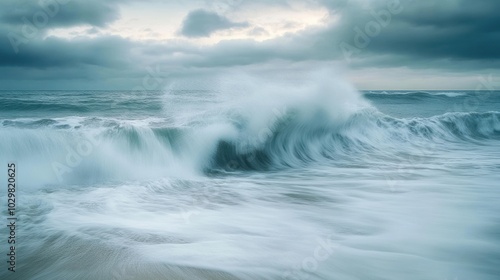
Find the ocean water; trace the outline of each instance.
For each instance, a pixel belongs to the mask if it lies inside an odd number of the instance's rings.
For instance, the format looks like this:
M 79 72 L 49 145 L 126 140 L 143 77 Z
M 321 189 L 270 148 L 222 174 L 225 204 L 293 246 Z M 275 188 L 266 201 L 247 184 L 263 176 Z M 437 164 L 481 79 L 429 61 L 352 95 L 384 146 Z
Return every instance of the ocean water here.
M 15 162 L 17 172 L 17 261 L 15 274 L 6 270 L 7 234 L 5 225 L 0 229 L 2 260 L 0 279 L 374 279 L 495 280 L 500 276 L 500 91 L 358 91 L 346 83 L 318 77 L 295 83 L 248 79 L 244 81 L 220 82 L 174 83 L 158 91 L 0 91 L 0 140 L 2 221 L 7 222 L 7 162 Z

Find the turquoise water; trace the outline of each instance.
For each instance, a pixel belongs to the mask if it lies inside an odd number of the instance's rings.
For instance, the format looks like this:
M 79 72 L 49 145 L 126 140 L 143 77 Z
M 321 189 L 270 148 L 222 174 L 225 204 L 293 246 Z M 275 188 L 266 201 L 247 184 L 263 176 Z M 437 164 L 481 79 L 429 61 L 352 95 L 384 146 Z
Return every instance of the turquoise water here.
M 444 91 L 419 92 L 391 91 L 357 91 L 348 86 L 306 84 L 294 86 L 260 84 L 242 91 L 223 89 L 180 89 L 173 87 L 163 91 L 0 91 L 0 150 L 2 166 L 14 161 L 18 167 L 18 265 L 15 277 L 2 270 L 2 279 L 440 279 L 497 279 L 500 274 L 500 203 L 500 92 Z M 1 192 L 2 206 L 6 201 L 6 192 Z M 0 180 L 7 182 L 3 171 Z M 8 236 L 2 227 L 1 236 Z

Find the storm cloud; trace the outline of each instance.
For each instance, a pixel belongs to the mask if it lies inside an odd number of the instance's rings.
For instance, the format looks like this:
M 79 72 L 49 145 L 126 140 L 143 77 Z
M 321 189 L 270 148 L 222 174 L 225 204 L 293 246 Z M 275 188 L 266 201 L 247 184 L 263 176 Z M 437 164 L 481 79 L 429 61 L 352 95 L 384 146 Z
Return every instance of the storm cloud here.
M 16 27 L 24 24 L 28 21 L 35 25 L 46 22 L 45 26 L 48 28 L 59 27 L 68 27 L 78 25 L 86 24 L 94 26 L 102 26 L 119 19 L 118 4 L 126 1 L 112 0 L 108 1 L 90 0 L 83 1 L 73 0 L 42 0 L 38 1 L 28 0 L 4 0 L 0 5 L 0 22 Z
M 416 73 L 423 68 L 443 76 L 457 75 L 473 77 L 481 73 L 500 74 L 500 18 L 496 15 L 500 8 L 500 2 L 495 0 L 483 0 L 479 2 L 460 0 L 433 1 L 389 0 L 364 1 L 360 0 L 319 1 L 301 1 L 302 5 L 309 5 L 325 9 L 328 13 L 322 25 L 312 25 L 294 32 L 289 32 L 263 40 L 254 39 L 252 34 L 270 35 L 272 31 L 253 22 L 251 11 L 247 12 L 247 17 L 229 16 L 233 11 L 237 14 L 246 8 L 265 9 L 271 1 L 239 1 L 222 13 L 210 10 L 208 6 L 196 8 L 197 2 L 185 1 L 192 4 L 172 29 L 177 30 L 177 38 L 159 40 L 129 38 L 104 32 L 89 36 L 84 35 L 68 38 L 46 35 L 50 30 L 84 26 L 92 30 L 99 28 L 105 31 L 122 17 L 119 8 L 135 1 L 85 1 L 73 0 L 64 5 L 54 0 L 45 3 L 59 3 L 59 11 L 52 16 L 36 1 L 8 1 L 0 2 L 0 88 L 19 80 L 39 80 L 63 79 L 65 86 L 72 85 L 71 81 L 86 79 L 90 82 L 97 80 L 124 79 L 128 81 L 140 80 L 147 66 L 158 65 L 166 72 L 181 72 L 187 69 L 220 67 L 235 67 L 283 62 L 296 63 L 336 63 L 345 65 L 351 71 L 365 72 L 369 69 L 383 78 L 385 73 L 398 73 L 394 69 L 403 68 Z M 47 23 L 40 27 L 36 36 L 26 36 L 27 25 L 24 18 L 34 25 L 34 15 L 43 10 L 49 17 Z M 222 30 L 241 30 L 251 36 L 247 38 L 231 38 L 200 44 L 196 40 L 216 37 Z M 157 1 L 139 2 L 145 6 L 155 6 Z M 277 0 L 280 8 L 286 9 L 288 4 Z
M 192 11 L 187 15 L 182 24 L 180 33 L 187 37 L 208 37 L 213 33 L 220 30 L 235 28 L 240 27 L 247 27 L 249 23 L 243 22 L 234 22 L 216 13 L 200 9 L 198 10 Z
M 386 6 L 377 3 L 364 9 L 353 7 L 351 12 L 344 13 L 345 17 L 340 27 L 330 29 L 325 37 L 341 34 L 347 42 L 356 46 L 355 37 L 368 37 L 369 42 L 366 47 L 366 51 L 379 54 L 406 55 L 422 59 L 479 60 L 488 60 L 500 58 L 500 19 L 496 13 L 500 8 L 500 2 L 493 0 L 484 0 L 480 3 L 462 0 L 448 1 L 433 1 L 429 0 L 417 1 L 400 1 L 399 5 L 401 11 L 396 14 L 389 12 L 390 3 Z M 374 22 L 378 23 L 379 31 L 372 26 Z M 390 19 L 383 22 L 387 15 Z M 371 37 L 370 32 L 377 35 Z M 391 1 L 395 3 L 399 1 Z

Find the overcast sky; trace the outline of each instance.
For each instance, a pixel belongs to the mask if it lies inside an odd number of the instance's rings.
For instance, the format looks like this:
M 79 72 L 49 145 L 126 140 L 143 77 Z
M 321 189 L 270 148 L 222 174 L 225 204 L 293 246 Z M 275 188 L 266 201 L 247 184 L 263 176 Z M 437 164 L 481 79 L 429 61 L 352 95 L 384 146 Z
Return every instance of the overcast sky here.
M 327 66 L 334 68 L 361 89 L 476 89 L 485 79 L 493 80 L 494 85 L 500 88 L 500 6 L 500 0 L 303 0 L 227 0 L 223 1 L 191 0 L 1 0 L 0 8 L 0 89 L 133 89 L 144 84 L 148 77 L 160 82 L 193 72 L 241 69 L 248 71 L 286 71 L 293 68 L 306 70 Z M 159 89 L 154 81 L 147 81 L 147 89 Z

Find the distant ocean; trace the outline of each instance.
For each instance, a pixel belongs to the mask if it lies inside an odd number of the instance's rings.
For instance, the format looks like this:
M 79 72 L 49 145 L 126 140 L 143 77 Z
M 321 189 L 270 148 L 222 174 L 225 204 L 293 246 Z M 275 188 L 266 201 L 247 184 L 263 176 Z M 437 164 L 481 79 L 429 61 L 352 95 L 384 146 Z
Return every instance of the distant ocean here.
M 312 83 L 298 86 L 264 85 L 232 90 L 173 88 L 158 91 L 0 91 L 0 125 L 1 185 L 6 189 L 7 163 L 14 162 L 17 168 L 17 270 L 15 277 L 2 266 L 0 279 L 375 279 L 498 280 L 500 272 L 500 91 L 356 91 L 348 86 L 318 85 Z M 8 230 L 3 225 L 0 231 L 2 263 L 6 261 Z M 6 216 L 6 190 L 1 190 L 2 216 Z

